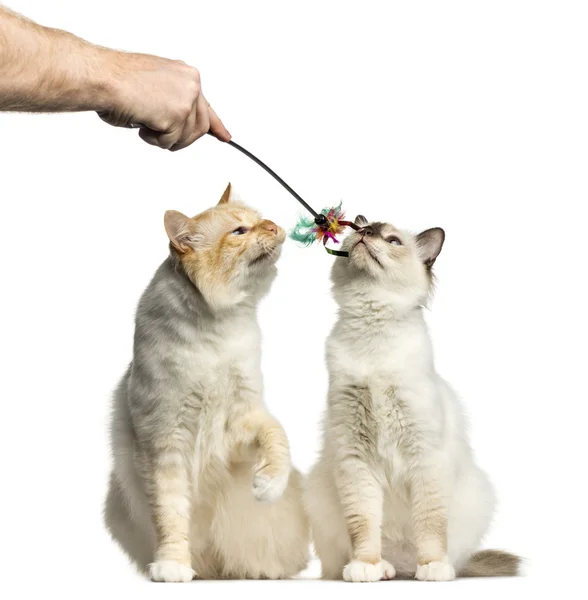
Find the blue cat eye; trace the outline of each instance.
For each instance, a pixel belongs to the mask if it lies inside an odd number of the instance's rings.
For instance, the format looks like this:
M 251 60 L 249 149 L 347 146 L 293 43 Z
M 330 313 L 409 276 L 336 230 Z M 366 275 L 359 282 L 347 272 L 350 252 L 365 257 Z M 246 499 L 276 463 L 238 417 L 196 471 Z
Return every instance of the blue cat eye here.
M 399 238 L 395 236 L 393 236 L 387 239 L 388 243 L 395 245 L 402 245 L 402 244 Z
M 240 227 L 231 232 L 234 235 L 242 235 L 248 232 L 247 228 L 243 227 Z

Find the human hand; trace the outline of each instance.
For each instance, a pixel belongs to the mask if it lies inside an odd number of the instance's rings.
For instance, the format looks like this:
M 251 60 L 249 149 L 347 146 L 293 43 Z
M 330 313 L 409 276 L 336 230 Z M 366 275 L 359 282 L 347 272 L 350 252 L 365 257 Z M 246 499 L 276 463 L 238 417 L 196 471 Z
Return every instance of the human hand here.
M 202 94 L 199 71 L 183 62 L 142 54 L 130 54 L 105 50 L 107 78 L 104 109 L 97 111 L 100 117 L 112 126 L 127 127 L 140 126 L 139 136 L 149 144 L 175 151 L 186 147 L 208 132 L 222 141 L 229 141 L 232 137 Z

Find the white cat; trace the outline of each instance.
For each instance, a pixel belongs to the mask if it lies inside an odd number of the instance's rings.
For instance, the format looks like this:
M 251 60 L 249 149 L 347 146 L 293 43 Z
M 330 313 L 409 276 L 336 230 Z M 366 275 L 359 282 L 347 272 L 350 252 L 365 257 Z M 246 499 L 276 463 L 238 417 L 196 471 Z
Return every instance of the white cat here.
M 384 223 L 370 223 L 360 215 L 355 222 L 363 228 L 347 237 L 342 247 L 349 252 L 349 258 L 337 258 L 332 273 L 334 296 L 339 306 L 339 317 L 327 342 L 327 359 L 330 381 L 322 453 L 308 480 L 305 501 L 324 578 L 351 581 L 373 581 L 401 576 L 443 582 L 461 576 L 515 575 L 518 571 L 519 557 L 499 551 L 475 552 L 490 524 L 495 502 L 492 487 L 483 471 L 475 463 L 467 439 L 464 417 L 456 394 L 435 370 L 431 343 L 422 311 L 432 287 L 432 266 L 444 243 L 444 230 L 435 228 L 414 236 Z

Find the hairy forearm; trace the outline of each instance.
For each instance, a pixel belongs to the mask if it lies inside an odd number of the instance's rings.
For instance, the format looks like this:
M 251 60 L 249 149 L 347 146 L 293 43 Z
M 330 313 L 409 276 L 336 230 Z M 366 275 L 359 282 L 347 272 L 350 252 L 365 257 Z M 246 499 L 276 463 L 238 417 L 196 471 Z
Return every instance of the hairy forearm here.
M 41 26 L 0 6 L 0 110 L 11 111 L 44 112 L 62 111 L 107 110 L 109 90 L 109 55 L 116 53 L 93 45 L 67 32 Z
M 0 6 L 0 111 L 45 112 L 84 111 L 96 111 L 102 119 L 111 125 L 125 127 L 140 125 L 139 135 L 148 143 L 174 151 L 188 146 L 208 132 L 225 142 L 232 137 L 201 92 L 200 75 L 197 69 L 182 62 L 145 54 L 117 51 L 91 44 L 65 31 L 41 26 Z

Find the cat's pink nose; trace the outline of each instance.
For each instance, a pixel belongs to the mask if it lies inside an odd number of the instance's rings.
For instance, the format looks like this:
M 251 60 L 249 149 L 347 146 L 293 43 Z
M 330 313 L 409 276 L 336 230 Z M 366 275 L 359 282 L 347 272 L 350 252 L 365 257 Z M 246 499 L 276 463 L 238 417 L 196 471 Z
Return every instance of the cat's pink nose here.
M 273 222 L 269 220 L 263 220 L 260 225 L 263 229 L 275 235 L 277 235 L 278 231 L 278 229 L 277 225 Z

